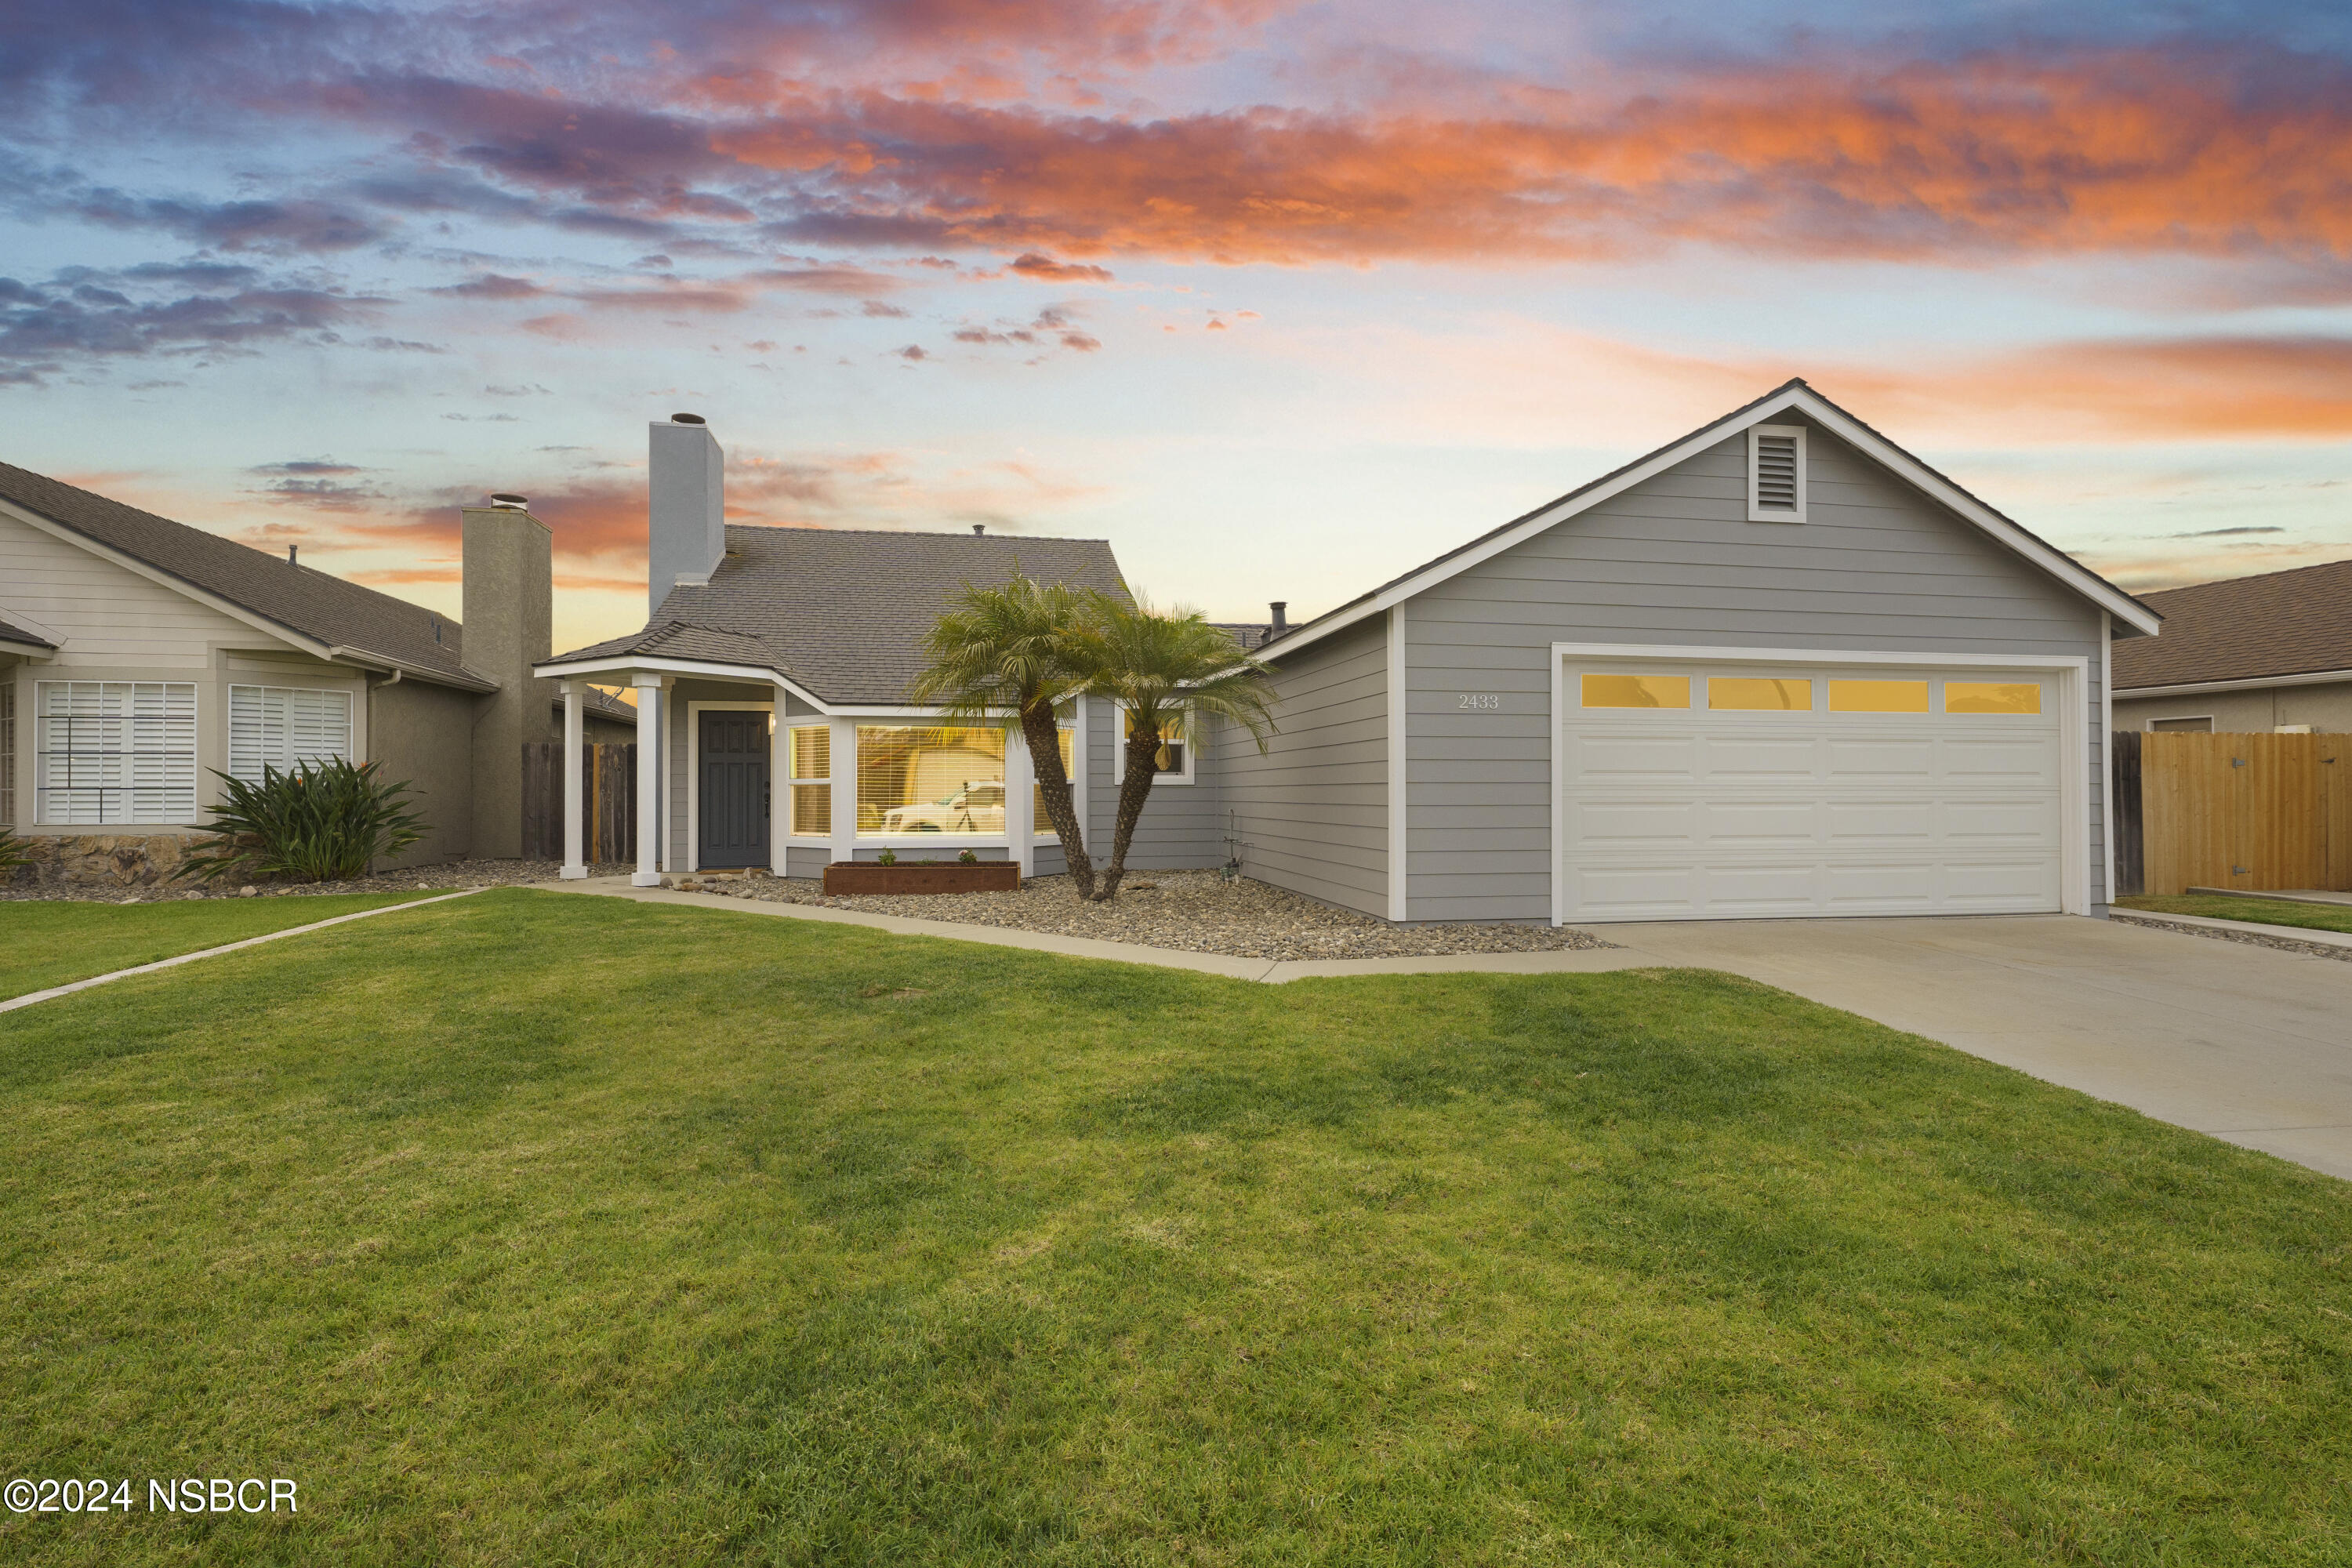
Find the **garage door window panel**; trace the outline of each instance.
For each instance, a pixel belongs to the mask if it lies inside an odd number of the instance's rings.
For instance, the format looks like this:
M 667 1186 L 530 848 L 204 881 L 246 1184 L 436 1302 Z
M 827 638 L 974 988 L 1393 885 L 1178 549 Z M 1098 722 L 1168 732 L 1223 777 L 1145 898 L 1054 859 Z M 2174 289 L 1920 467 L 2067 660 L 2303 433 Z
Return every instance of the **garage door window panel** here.
M 1744 711 L 1811 711 L 1813 706 L 1812 683 L 1810 679 L 1719 676 L 1707 678 L 1706 686 L 1707 707 L 1712 710 Z
M 1687 710 L 1690 706 L 1690 678 L 1686 676 L 1605 673 L 1585 673 L 1580 679 L 1580 705 L 1589 709 Z
M 1829 680 L 1829 708 L 1832 712 L 1925 714 L 1929 712 L 1929 683 L 1924 679 L 1908 680 L 1843 679 Z
M 1946 714 L 2011 716 L 2034 716 L 2042 713 L 2042 688 L 2040 682 L 1947 681 L 1945 688 L 1945 709 Z

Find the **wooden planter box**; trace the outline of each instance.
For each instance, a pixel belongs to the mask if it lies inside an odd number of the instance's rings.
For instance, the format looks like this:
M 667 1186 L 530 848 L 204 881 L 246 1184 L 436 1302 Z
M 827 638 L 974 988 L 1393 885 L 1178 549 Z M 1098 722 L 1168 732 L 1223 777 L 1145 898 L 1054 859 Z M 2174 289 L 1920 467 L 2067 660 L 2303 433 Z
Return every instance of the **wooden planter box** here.
M 1019 864 L 1014 860 L 925 866 L 904 863 L 887 866 L 869 861 L 833 862 L 825 868 L 822 887 L 826 894 L 928 895 L 1018 890 L 1021 879 Z

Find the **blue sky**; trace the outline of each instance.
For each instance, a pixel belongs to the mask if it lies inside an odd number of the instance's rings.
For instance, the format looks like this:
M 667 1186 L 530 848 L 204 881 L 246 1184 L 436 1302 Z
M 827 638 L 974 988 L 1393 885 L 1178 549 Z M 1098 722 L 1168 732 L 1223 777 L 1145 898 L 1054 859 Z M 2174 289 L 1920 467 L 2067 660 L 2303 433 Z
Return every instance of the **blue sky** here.
M 2152 587 L 2352 555 L 2352 22 L 2338 6 L 1287 5 L 1279 0 L 891 0 L 856 5 L 38 4 L 2 4 L 0 154 L 0 457 L 455 611 L 455 506 L 493 489 L 522 489 L 559 533 L 559 643 L 625 631 L 641 617 L 644 423 L 681 408 L 704 413 L 730 450 L 732 506 L 742 521 L 1104 535 L 1151 595 L 1241 620 L 1278 596 L 1308 615 L 1798 374 L 2126 586 Z

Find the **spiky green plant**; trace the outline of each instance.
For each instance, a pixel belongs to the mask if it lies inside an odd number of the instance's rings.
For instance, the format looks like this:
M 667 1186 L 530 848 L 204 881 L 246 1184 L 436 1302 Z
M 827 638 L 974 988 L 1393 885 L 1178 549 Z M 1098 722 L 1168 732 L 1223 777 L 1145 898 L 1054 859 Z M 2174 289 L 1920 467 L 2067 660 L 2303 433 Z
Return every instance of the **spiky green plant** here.
M 1002 584 L 964 585 L 958 599 L 926 637 L 929 665 L 908 687 L 911 700 L 938 704 L 948 716 L 996 724 L 1014 713 L 1031 755 L 1037 785 L 1079 897 L 1092 897 L 1095 880 L 1060 749 L 1055 710 L 1078 693 L 1087 680 L 1079 643 L 1090 610 L 1084 595 L 1066 585 L 1018 577 Z
M 216 835 L 186 858 L 179 874 L 215 880 L 226 876 L 283 877 L 300 881 L 344 880 L 366 875 L 373 860 L 397 855 L 423 837 L 425 819 L 406 803 L 407 782 L 392 783 L 380 778 L 378 763 L 357 764 L 339 759 L 307 761 L 286 772 L 265 766 L 262 780 L 254 783 L 217 773 L 226 793 L 212 823 L 197 826 Z
M 31 847 L 26 840 L 0 828 L 0 883 L 11 879 L 17 871 L 32 864 Z
M 1087 669 L 1087 690 L 1113 699 L 1126 709 L 1130 721 L 1110 858 L 1093 896 L 1098 901 L 1114 898 L 1124 873 L 1126 856 L 1159 768 L 1157 754 L 1169 738 L 1199 744 L 1206 718 L 1221 718 L 1248 729 L 1262 753 L 1275 727 L 1269 712 L 1275 698 L 1270 668 L 1241 651 L 1231 637 L 1195 611 L 1158 609 L 1097 592 L 1087 595 L 1086 624 L 1073 651 Z

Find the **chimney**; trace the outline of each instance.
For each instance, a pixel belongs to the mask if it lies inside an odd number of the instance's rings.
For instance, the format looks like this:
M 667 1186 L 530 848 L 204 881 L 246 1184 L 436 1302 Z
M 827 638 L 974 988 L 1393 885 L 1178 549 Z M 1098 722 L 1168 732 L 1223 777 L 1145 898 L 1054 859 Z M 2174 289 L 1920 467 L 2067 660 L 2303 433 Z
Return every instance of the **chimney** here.
M 1269 639 L 1282 636 L 1286 630 L 1286 601 L 1274 601 L 1270 603 L 1271 622 L 1268 635 Z
M 705 584 L 718 567 L 725 552 L 723 510 L 723 451 L 700 416 L 682 412 L 649 426 L 648 552 L 650 622 L 674 586 Z
M 977 537 L 984 535 L 985 528 L 984 523 L 972 523 L 971 528 L 972 534 Z
M 534 677 L 531 664 L 551 654 L 551 533 L 519 496 L 500 494 L 488 505 L 462 509 L 462 655 L 465 667 L 499 683 L 499 690 L 475 698 L 472 757 L 472 816 L 467 853 L 476 858 L 514 858 L 521 855 L 521 745 L 554 738 L 552 710 L 557 682 Z

